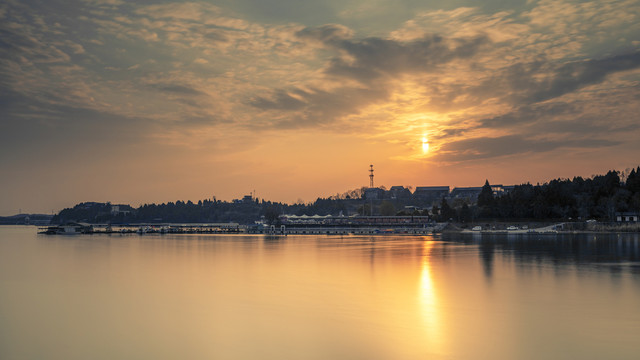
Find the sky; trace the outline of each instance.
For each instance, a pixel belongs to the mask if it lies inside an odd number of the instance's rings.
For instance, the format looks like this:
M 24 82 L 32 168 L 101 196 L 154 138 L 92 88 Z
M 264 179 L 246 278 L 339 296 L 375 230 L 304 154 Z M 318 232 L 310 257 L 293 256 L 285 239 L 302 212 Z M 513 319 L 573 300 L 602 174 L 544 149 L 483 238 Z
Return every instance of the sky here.
M 369 165 L 374 164 L 376 186 L 481 186 L 487 178 L 491 184 L 543 183 L 556 178 L 585 177 L 640 166 L 640 0 L 541 1 L 295 0 L 142 1 L 102 0 L 2 0 L 0 6 L 0 215 L 55 212 L 83 201 L 141 204 L 216 198 L 227 201 L 254 192 L 258 198 L 286 202 L 306 202 L 368 185 Z

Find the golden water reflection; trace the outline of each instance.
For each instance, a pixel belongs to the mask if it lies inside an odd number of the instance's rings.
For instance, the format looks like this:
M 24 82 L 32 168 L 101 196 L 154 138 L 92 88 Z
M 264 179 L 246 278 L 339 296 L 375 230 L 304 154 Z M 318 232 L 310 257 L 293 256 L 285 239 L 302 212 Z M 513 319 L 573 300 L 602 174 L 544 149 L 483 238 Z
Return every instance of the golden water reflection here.
M 640 310 L 640 239 L 510 239 L 447 239 L 437 236 L 299 236 L 277 237 L 249 236 L 118 236 L 36 237 L 31 229 L 0 230 L 0 359 L 179 359 L 463 359 L 632 358 L 640 352 Z M 581 257 L 599 253 L 605 261 L 595 263 Z
M 440 311 L 438 307 L 438 297 L 436 287 L 432 273 L 430 260 L 431 258 L 431 251 L 434 245 L 434 241 L 423 241 L 423 251 L 421 265 L 421 271 L 419 293 L 419 302 L 420 312 L 424 326 L 425 341 L 428 349 L 435 353 L 440 354 L 446 353 L 444 341 L 445 337 L 443 331 L 443 326 Z

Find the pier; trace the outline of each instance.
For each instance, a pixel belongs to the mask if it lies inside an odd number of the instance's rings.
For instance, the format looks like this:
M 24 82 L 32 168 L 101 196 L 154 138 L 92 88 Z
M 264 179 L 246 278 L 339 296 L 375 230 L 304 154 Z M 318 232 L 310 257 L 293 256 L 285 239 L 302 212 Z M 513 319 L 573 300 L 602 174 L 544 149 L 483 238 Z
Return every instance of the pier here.
M 436 224 L 428 226 L 362 226 L 353 226 L 301 225 L 282 225 L 278 226 L 272 225 L 241 225 L 237 223 L 182 224 L 133 224 L 119 225 L 72 223 L 71 224 L 59 225 L 40 228 L 40 234 L 57 235 L 96 234 L 136 234 L 140 235 L 151 234 L 256 234 L 279 235 L 311 235 L 315 234 L 338 235 L 350 235 L 419 234 L 429 234 L 442 231 L 446 224 Z

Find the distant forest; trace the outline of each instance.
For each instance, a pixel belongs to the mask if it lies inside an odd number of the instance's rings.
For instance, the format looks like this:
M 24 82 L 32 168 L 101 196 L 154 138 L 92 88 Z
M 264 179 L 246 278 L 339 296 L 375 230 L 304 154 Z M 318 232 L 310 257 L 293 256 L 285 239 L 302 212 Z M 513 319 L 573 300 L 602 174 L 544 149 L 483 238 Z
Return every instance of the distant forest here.
M 248 225 L 262 219 L 270 223 L 277 223 L 279 214 L 310 215 L 414 215 L 428 215 L 437 221 L 448 221 L 467 222 L 497 220 L 577 220 L 596 219 L 602 221 L 614 221 L 616 212 L 640 212 L 640 166 L 627 173 L 612 170 L 603 175 L 595 175 L 590 178 L 556 179 L 544 184 L 523 184 L 501 194 L 495 194 L 487 180 L 476 198 L 451 198 L 446 196 L 436 200 L 422 203 L 411 197 L 397 197 L 372 200 L 366 199 L 364 188 L 348 191 L 341 195 L 318 199 L 311 203 L 288 204 L 257 199 L 248 196 L 241 200 L 221 201 L 214 198 L 192 202 L 179 201 L 160 204 L 145 204 L 135 208 L 127 205 L 87 202 L 62 210 L 50 220 L 53 224 L 73 221 L 116 224 L 139 223 L 202 223 L 235 222 Z
M 610 171 L 605 175 L 600 175 L 585 179 L 581 177 L 575 177 L 571 179 L 557 179 L 542 185 L 523 184 L 500 196 L 493 196 L 487 181 L 484 186 L 475 206 L 479 218 L 512 219 L 585 219 L 614 220 L 615 212 L 637 212 L 640 208 L 640 167 L 632 170 L 625 179 L 621 179 L 620 172 Z M 458 210 L 452 209 L 450 215 Z

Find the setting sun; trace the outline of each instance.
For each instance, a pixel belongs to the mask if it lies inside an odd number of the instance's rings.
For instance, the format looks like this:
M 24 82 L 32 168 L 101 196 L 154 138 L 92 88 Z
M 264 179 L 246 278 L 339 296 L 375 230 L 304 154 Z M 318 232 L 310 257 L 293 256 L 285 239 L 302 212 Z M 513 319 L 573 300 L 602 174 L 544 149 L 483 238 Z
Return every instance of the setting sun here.
M 426 136 L 423 136 L 422 139 L 422 149 L 423 153 L 427 153 L 429 150 L 429 145 L 428 140 Z

